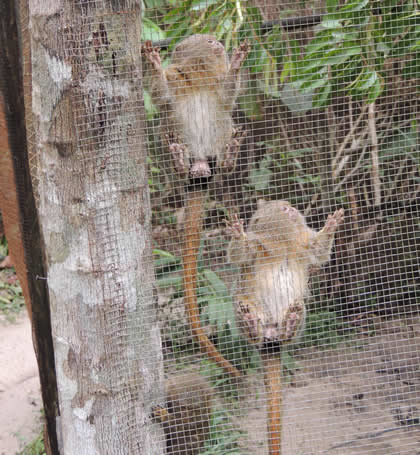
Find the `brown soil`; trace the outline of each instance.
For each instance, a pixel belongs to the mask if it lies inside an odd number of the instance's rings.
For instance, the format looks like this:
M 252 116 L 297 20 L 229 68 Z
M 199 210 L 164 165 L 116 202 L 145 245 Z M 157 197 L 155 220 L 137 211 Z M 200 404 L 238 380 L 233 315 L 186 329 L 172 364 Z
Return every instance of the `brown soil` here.
M 307 349 L 297 358 L 299 369 L 290 383 L 285 386 L 284 403 L 283 455 L 420 455 L 420 317 L 410 323 L 396 321 L 376 323 L 374 332 L 359 335 L 336 348 L 327 350 Z M 40 428 L 39 420 L 41 404 L 38 375 L 31 339 L 29 319 L 23 314 L 15 324 L 0 320 L 0 455 L 13 454 L 36 435 Z M 238 404 L 241 410 L 232 422 L 247 434 L 241 440 L 242 454 L 267 455 L 265 427 L 265 396 L 261 373 L 253 373 L 246 378 L 244 399 Z
M 298 361 L 300 368 L 291 383 L 285 387 L 282 455 L 420 455 L 420 318 L 410 324 L 394 321 L 377 324 L 375 334 L 351 340 L 335 349 L 325 350 L 307 350 Z M 242 442 L 244 452 L 260 455 L 267 454 L 265 427 L 265 397 L 261 374 L 256 374 L 246 379 L 256 392 L 248 395 L 242 406 L 243 412 L 236 423 L 248 434 Z
M 13 455 L 39 433 L 41 427 L 40 420 L 42 404 L 40 394 L 40 388 L 36 361 L 32 343 L 30 323 L 26 311 L 22 311 L 16 322 L 10 323 L 0 316 L 0 451 L 0 455 Z

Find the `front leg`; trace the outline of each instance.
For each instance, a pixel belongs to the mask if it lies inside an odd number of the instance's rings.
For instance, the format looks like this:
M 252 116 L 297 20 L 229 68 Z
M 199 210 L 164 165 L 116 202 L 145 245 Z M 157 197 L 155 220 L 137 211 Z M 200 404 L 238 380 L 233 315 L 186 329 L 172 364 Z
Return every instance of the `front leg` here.
M 147 41 L 141 45 L 141 50 L 142 54 L 146 59 L 153 69 L 155 71 L 161 74 L 163 70 L 161 62 L 160 53 L 160 48 L 153 46 L 151 41 Z
M 239 266 L 251 263 L 254 255 L 248 240 L 248 236 L 244 230 L 244 222 L 235 214 L 230 221 L 226 220 L 226 233 L 232 237 L 228 247 L 227 254 L 229 262 L 230 262 Z
M 332 215 L 329 215 L 325 224 L 324 227 L 321 232 L 323 232 L 329 235 L 334 235 L 337 229 L 344 219 L 344 209 L 341 208 Z
M 239 296 L 241 295 L 235 297 L 235 302 L 236 316 L 237 314 L 239 328 L 252 344 L 259 344 L 262 340 L 263 333 L 262 328 L 262 322 L 255 305 L 251 303 L 249 296 Z
M 151 41 L 146 41 L 141 47 L 141 52 L 145 59 L 146 63 L 146 71 L 148 84 L 151 89 L 151 94 L 153 102 L 158 106 L 162 106 L 171 102 L 172 99 L 165 71 L 162 66 L 160 54 L 160 48 L 153 46 Z
M 309 244 L 310 264 L 319 266 L 329 261 L 331 252 L 335 234 L 339 226 L 344 221 L 344 209 L 340 209 L 332 215 L 329 215 L 323 229 L 314 235 Z
M 244 41 L 244 42 L 240 44 L 238 48 L 235 49 L 232 55 L 231 61 L 230 64 L 229 73 L 238 73 L 241 67 L 249 52 L 250 48 L 250 46 L 247 40 Z
M 226 233 L 232 237 L 227 250 L 228 261 L 239 266 L 245 266 L 251 268 L 259 251 L 263 247 L 254 233 L 250 232 L 250 233 L 245 232 L 243 220 L 239 219 L 237 215 L 233 215 L 232 221 L 226 221 L 227 226 Z
M 240 69 L 249 52 L 250 48 L 248 41 L 245 41 L 239 45 L 239 47 L 234 50 L 231 58 L 230 63 L 229 69 L 225 79 L 224 88 L 224 101 L 225 105 L 232 109 L 237 93 L 239 87 L 240 77 Z

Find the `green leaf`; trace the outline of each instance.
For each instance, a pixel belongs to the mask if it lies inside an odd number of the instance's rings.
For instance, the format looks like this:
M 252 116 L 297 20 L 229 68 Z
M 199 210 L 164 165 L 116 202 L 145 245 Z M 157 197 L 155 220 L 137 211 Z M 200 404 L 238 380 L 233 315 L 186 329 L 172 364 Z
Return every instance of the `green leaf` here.
M 225 297 L 229 296 L 225 283 L 220 279 L 216 273 L 209 269 L 205 269 L 202 273 L 202 274 L 208 281 L 214 290 L 216 294 L 220 297 Z
M 152 9 L 158 9 L 164 6 L 165 6 L 165 1 L 167 0 L 145 0 L 145 9 L 149 10 Z
M 330 49 L 332 45 L 336 44 L 337 40 L 333 39 L 330 31 L 328 31 L 328 35 L 324 35 L 320 37 L 318 36 L 313 40 L 306 46 L 306 55 L 308 58 L 313 54 L 319 55 L 320 54 L 318 53 L 324 49 Z
M 342 64 L 348 60 L 351 57 L 362 53 L 362 48 L 359 46 L 352 43 L 349 43 L 344 46 L 338 49 L 336 49 L 326 54 L 326 55 L 322 60 L 322 65 L 337 65 Z
M 296 90 L 294 83 L 285 83 L 281 95 L 281 99 L 291 112 L 298 113 L 303 113 L 309 111 L 312 107 L 312 103 L 313 91 L 307 90 Z M 321 82 L 319 86 L 323 85 L 327 82 L 324 78 L 318 82 Z
M 362 92 L 366 91 L 375 84 L 378 79 L 378 75 L 377 75 L 376 71 L 369 69 L 365 69 L 358 81 L 354 84 L 354 88 Z
M 323 19 L 320 25 L 325 29 L 337 29 L 341 27 L 342 27 L 341 23 L 339 19 L 328 18 L 329 14 L 325 19 Z
M 161 288 L 175 287 L 180 288 L 182 285 L 182 277 L 180 276 L 170 276 L 168 277 L 166 276 L 164 277 L 156 280 L 157 286 Z
M 207 9 L 211 6 L 216 4 L 220 1 L 218 0 L 193 0 L 192 4 L 190 9 L 193 10 L 197 11 L 205 9 Z
M 378 98 L 382 91 L 383 87 L 380 79 L 378 78 L 373 85 L 369 88 L 368 95 L 368 100 L 367 98 L 368 103 L 372 103 L 373 102 Z
M 304 94 L 305 93 L 311 93 L 324 85 L 328 82 L 325 78 L 317 77 L 318 78 L 307 81 L 300 86 L 300 92 Z
M 369 4 L 369 0 L 354 0 L 356 1 L 351 1 L 346 3 L 338 12 L 341 13 L 346 13 L 351 12 L 360 11 L 364 8 Z
M 323 107 L 328 104 L 329 98 L 331 94 L 332 88 L 331 84 L 328 82 L 325 86 L 321 87 L 314 97 L 313 99 L 313 103 L 314 107 Z
M 339 1 L 337 0 L 326 0 L 327 9 L 328 13 L 330 13 L 336 10 L 339 5 Z
M 271 179 L 273 174 L 272 170 L 267 167 L 271 164 L 272 159 L 270 155 L 268 155 L 259 163 L 259 169 L 255 168 L 250 171 L 249 177 L 249 181 L 256 191 L 263 191 L 269 188 Z
M 189 36 L 190 27 L 190 23 L 189 19 L 184 19 L 183 21 L 177 22 L 176 22 L 174 26 L 167 30 L 167 37 L 176 38 L 180 37 L 185 38 L 188 34 Z
M 142 39 L 143 41 L 148 40 L 153 40 L 151 41 L 160 40 L 166 38 L 165 32 L 155 23 L 146 17 L 143 17 L 142 22 Z
M 178 260 L 176 257 L 167 251 L 159 249 L 153 249 L 153 254 L 163 257 L 172 259 L 173 260 Z
M 379 151 L 379 156 L 381 160 L 387 160 L 391 159 L 400 158 L 404 156 L 412 150 L 416 150 L 419 146 L 419 139 L 416 131 L 411 130 L 407 131 L 400 131 L 389 139 L 388 139 L 386 143 L 381 145 Z
M 168 25 L 173 24 L 179 22 L 180 18 L 186 17 L 185 16 L 186 7 L 181 7 L 179 8 L 175 8 L 170 10 L 164 17 L 162 22 Z

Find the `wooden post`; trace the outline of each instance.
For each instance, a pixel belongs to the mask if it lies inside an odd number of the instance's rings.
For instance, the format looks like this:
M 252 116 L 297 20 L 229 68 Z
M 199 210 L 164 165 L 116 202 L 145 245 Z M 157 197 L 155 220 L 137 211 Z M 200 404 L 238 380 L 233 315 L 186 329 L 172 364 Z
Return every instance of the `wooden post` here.
M 147 182 L 140 58 L 141 0 L 105 0 L 88 2 L 69 0 L 29 0 L 32 47 L 32 101 L 38 188 L 40 221 L 44 238 L 59 400 L 62 454 L 136 454 L 163 455 L 165 439 L 161 427 L 151 423 L 152 410 L 163 396 L 163 367 L 160 336 L 155 311 L 153 288 L 153 265 L 151 251 L 151 214 Z

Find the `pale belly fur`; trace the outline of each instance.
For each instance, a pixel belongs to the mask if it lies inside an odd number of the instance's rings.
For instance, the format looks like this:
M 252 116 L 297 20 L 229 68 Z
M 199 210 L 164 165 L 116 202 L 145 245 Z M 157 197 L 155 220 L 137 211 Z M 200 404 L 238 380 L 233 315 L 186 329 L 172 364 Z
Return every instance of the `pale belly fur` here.
M 263 324 L 282 323 L 289 307 L 294 303 L 298 302 L 303 303 L 307 293 L 307 274 L 303 267 L 283 262 L 280 264 L 265 265 L 257 268 L 256 273 L 256 295 L 257 303 L 261 304 L 264 311 L 264 319 Z
M 192 154 L 199 159 L 203 159 L 210 156 L 219 156 L 223 153 L 225 145 L 230 141 L 232 130 L 232 124 L 231 113 L 226 111 L 221 110 L 220 103 L 218 103 L 215 95 L 207 91 L 200 91 L 189 95 L 180 105 L 175 111 L 180 117 L 174 119 L 180 126 L 182 133 L 182 140 L 187 145 L 189 157 Z

